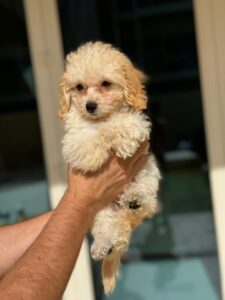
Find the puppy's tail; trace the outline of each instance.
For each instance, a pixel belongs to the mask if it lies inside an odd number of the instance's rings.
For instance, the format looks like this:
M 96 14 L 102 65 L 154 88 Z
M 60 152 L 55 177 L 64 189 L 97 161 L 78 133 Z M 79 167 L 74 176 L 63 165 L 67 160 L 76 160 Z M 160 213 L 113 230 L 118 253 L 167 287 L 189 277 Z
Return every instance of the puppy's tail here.
M 103 259 L 102 268 L 102 277 L 104 289 L 105 294 L 108 295 L 114 290 L 116 284 L 116 280 L 119 274 L 119 269 L 120 265 L 121 255 L 120 253 L 115 251 L 110 255 L 109 255 Z

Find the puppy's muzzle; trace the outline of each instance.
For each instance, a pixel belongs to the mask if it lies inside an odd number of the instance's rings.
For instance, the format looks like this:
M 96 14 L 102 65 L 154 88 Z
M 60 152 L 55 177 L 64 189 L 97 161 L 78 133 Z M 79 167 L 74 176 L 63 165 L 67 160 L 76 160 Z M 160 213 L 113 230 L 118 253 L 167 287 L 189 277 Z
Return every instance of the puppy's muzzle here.
M 88 112 L 92 114 L 95 113 L 95 112 L 97 108 L 97 103 L 96 103 L 93 101 L 88 101 L 86 105 L 86 109 Z

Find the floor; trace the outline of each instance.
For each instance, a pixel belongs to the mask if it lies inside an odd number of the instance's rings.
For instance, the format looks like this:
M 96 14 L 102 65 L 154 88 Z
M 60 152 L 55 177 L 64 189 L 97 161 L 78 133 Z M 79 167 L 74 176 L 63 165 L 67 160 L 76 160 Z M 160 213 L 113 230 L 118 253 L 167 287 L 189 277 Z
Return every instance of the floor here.
M 125 255 L 121 269 L 121 275 L 118 281 L 116 289 L 111 296 L 101 298 L 105 300 L 198 300 L 220 300 L 220 282 L 218 262 L 217 257 L 214 224 L 211 212 L 207 211 L 195 213 L 174 214 L 168 217 L 162 215 L 154 219 L 154 221 L 146 221 L 133 235 L 128 253 Z
M 220 299 L 212 282 L 208 274 L 205 264 L 201 259 L 195 258 L 189 258 L 191 259 L 169 260 L 165 261 L 143 262 L 136 262 L 127 264 L 122 266 L 121 277 L 114 293 L 111 296 L 103 298 L 109 300 L 189 300 L 218 300 Z M 210 257 L 209 260 L 215 261 L 217 257 Z

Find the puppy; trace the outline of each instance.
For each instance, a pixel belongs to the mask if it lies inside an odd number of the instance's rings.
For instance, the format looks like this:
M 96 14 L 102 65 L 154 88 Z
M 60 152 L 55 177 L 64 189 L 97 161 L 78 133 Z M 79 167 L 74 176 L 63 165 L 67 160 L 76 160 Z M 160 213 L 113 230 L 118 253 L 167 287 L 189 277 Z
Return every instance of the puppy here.
M 149 139 L 151 123 L 141 110 L 147 107 L 147 98 L 144 85 L 146 77 L 141 71 L 137 69 L 125 55 L 111 45 L 100 42 L 89 42 L 82 46 L 78 50 L 67 55 L 65 70 L 60 84 L 61 96 L 59 117 L 65 122 L 65 135 L 63 141 L 63 153 L 65 161 L 70 164 L 73 168 L 82 170 L 84 173 L 98 171 L 107 160 L 113 151 L 118 157 L 125 159 L 134 155 L 141 143 Z M 102 269 L 103 284 L 105 293 L 109 294 L 114 288 L 122 254 L 127 250 L 132 231 L 147 217 L 151 218 L 158 210 L 157 193 L 159 184 L 160 174 L 154 157 L 150 154 L 148 160 L 144 167 L 118 198 L 116 202 L 109 205 L 97 214 L 91 231 L 94 239 L 91 249 L 91 257 L 96 260 L 103 260 Z

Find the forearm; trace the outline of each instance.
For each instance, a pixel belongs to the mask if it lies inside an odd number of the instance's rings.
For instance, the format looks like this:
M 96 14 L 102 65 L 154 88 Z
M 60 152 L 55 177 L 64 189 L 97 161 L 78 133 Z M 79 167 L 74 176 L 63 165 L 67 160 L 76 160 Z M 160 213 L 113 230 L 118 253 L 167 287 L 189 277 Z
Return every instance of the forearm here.
M 143 154 L 147 151 L 147 144 L 143 144 L 132 158 L 123 161 L 112 156 L 106 164 L 96 173 L 84 175 L 82 172 L 68 168 L 68 185 L 66 194 L 52 214 L 49 220 L 42 231 L 24 254 L 5 276 L 0 282 L 0 300 L 20 299 L 27 300 L 57 300 L 61 298 L 79 253 L 80 248 L 85 235 L 90 227 L 96 212 L 102 209 L 116 199 L 117 196 L 123 191 L 125 184 L 129 183 L 145 164 L 148 156 Z
M 49 212 L 44 214 L 26 221 L 13 225 L 6 226 L 4 227 L 0 227 L 0 278 L 4 277 L 3 276 L 17 261 L 30 246 L 34 241 L 46 224 L 51 216 L 52 212 Z
M 0 283 L 0 299 L 15 299 L 16 295 L 23 295 L 20 299 L 40 299 L 45 300 L 61 299 L 65 288 L 79 253 L 80 248 L 85 235 L 89 228 L 93 219 L 93 215 L 84 211 L 79 210 L 76 205 L 76 200 L 69 196 L 64 196 L 59 205 L 55 210 L 44 229 L 22 258 L 18 262 L 12 270 L 7 273 Z

